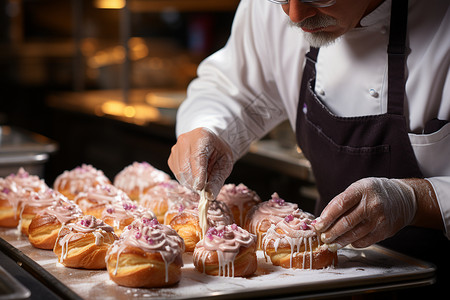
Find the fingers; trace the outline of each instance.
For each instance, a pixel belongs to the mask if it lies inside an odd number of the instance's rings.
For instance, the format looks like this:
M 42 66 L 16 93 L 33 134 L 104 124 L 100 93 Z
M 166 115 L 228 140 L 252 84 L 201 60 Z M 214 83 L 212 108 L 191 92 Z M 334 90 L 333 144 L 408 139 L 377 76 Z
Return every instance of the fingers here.
M 353 184 L 342 193 L 335 197 L 325 208 L 318 219 L 314 226 L 318 232 L 324 232 L 338 220 L 342 216 L 347 213 L 357 205 L 360 201 L 362 197 L 363 193 L 359 187 L 355 184 Z M 351 220 L 344 220 L 342 226 L 339 228 L 343 228 L 345 224 Z
M 204 128 L 198 128 L 179 136 L 176 145 L 173 146 L 168 160 L 168 164 L 178 181 L 182 184 L 192 189 L 197 191 L 205 189 L 211 197 L 215 197 L 231 172 L 233 164 L 232 153 L 230 147 L 215 134 L 209 130 Z

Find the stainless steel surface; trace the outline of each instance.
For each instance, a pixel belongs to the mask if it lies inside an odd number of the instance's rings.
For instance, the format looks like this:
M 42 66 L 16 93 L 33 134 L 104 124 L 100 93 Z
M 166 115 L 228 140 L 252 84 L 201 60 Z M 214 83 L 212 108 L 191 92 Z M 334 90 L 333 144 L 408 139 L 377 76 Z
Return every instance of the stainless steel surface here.
M 0 154 L 4 154 L 35 153 L 52 153 L 56 151 L 58 146 L 55 142 L 41 135 L 21 129 L 16 127 L 8 126 L 0 126 Z
M 5 177 L 12 173 L 16 173 L 19 168 L 22 167 L 31 174 L 43 177 L 45 163 L 48 161 L 50 154 L 56 151 L 58 147 L 57 143 L 41 135 L 15 127 L 9 126 L 0 126 L 0 177 Z
M 320 297 L 355 294 L 370 291 L 382 291 L 433 284 L 435 268 L 433 265 L 375 246 L 360 250 L 345 248 L 339 251 L 339 263 L 337 267 L 320 270 L 294 270 L 277 267 L 266 261 L 259 250 L 258 255 L 258 268 L 255 274 L 248 278 L 228 278 L 208 276 L 197 272 L 194 268 L 191 255 L 185 254 L 181 282 L 172 287 L 161 289 L 144 289 L 121 287 L 117 285 L 110 280 L 106 271 L 96 271 L 65 268 L 57 262 L 57 258 L 52 251 L 39 250 L 32 247 L 24 236 L 18 235 L 16 229 L 0 229 L 0 236 L 17 249 L 35 261 L 46 270 L 82 297 L 86 299 L 128 299 L 132 298 L 141 299 L 185 299 L 189 298 L 206 299 L 242 298 L 295 296 L 295 298 Z
M 4 300 L 23 299 L 29 298 L 31 294 L 29 290 L 18 281 L 12 276 L 0 265 L 0 300 Z

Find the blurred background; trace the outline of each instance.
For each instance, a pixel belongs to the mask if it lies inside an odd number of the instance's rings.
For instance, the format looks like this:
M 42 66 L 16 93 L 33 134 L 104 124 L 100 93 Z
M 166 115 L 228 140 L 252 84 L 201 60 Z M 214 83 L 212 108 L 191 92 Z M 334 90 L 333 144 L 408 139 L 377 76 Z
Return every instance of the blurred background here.
M 11 170 L 11 157 L 21 154 L 21 158 L 15 159 L 15 164 L 28 166 L 23 154 L 46 152 L 48 157 L 39 161 L 31 159 L 29 164 L 46 163 L 41 176 L 51 185 L 56 176 L 83 163 L 88 163 L 101 170 L 111 179 L 123 168 L 134 161 L 146 161 L 172 175 L 167 165 L 170 149 L 176 140 L 174 128 L 176 109 L 183 100 L 189 83 L 195 77 L 198 64 L 206 57 L 222 47 L 226 42 L 230 33 L 232 21 L 240 0 L 0 0 L 0 121 L 2 137 L 0 147 L 0 164 L 9 164 Z M 228 181 L 235 183 L 243 182 L 258 192 L 265 201 L 275 191 L 288 200 L 295 202 L 301 198 L 308 205 L 316 195 L 308 163 L 297 149 L 289 126 L 282 124 L 267 137 L 252 147 L 251 152 L 238 163 Z M 22 138 L 11 138 L 11 133 L 20 133 Z M 32 143 L 41 146 L 41 151 L 31 147 Z

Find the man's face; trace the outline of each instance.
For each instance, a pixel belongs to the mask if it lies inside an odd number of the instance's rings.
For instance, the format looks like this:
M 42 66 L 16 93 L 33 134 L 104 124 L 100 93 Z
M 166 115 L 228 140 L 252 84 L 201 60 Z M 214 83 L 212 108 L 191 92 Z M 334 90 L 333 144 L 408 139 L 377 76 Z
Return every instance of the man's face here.
M 313 7 L 296 0 L 292 0 L 287 4 L 282 5 L 282 9 L 289 17 L 291 25 L 302 29 L 305 34 L 305 36 L 312 46 L 317 47 L 324 46 L 331 43 L 340 36 L 359 25 L 360 20 L 385 0 L 337 0 L 335 4 L 329 7 L 321 8 Z

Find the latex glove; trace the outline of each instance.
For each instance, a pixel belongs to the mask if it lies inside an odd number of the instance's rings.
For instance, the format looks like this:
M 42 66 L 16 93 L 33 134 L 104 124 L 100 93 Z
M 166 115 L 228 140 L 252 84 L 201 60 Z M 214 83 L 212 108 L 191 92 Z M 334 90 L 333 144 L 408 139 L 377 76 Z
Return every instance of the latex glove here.
M 331 244 L 332 248 L 338 249 L 350 244 L 355 247 L 359 248 L 366 247 L 392 236 L 401 229 L 407 225 L 411 224 L 416 214 L 417 208 L 417 203 L 415 193 L 413 188 L 403 180 L 382 178 L 366 178 L 358 181 L 349 186 L 345 191 L 334 198 L 323 211 L 314 226 L 318 232 L 322 232 L 321 236 L 321 240 L 325 243 Z
M 218 136 L 206 128 L 198 128 L 179 136 L 177 142 L 172 148 L 170 156 L 168 160 L 168 165 L 179 182 L 183 185 L 196 191 L 200 191 L 205 189 L 208 199 L 215 199 L 224 183 L 226 179 L 231 173 L 233 165 L 233 161 L 232 152 L 229 146 Z

